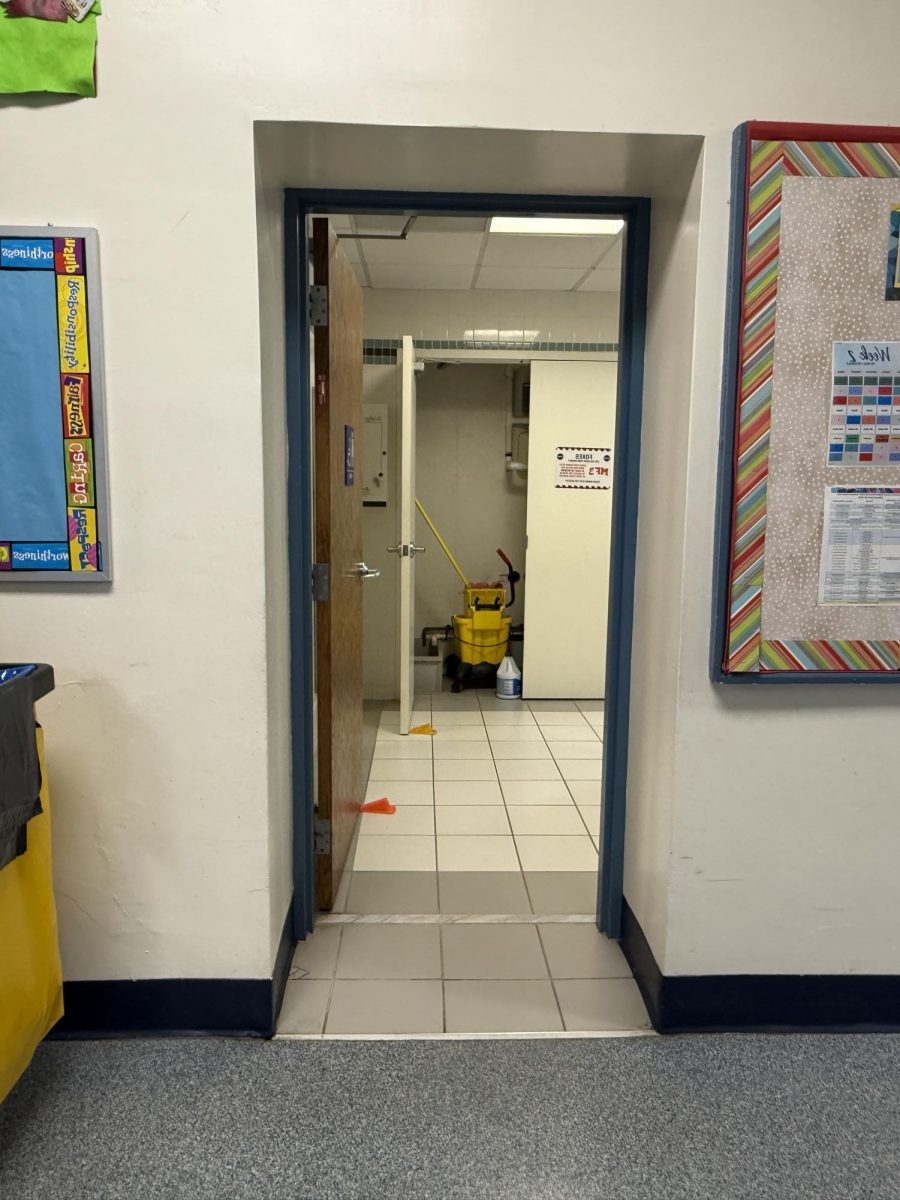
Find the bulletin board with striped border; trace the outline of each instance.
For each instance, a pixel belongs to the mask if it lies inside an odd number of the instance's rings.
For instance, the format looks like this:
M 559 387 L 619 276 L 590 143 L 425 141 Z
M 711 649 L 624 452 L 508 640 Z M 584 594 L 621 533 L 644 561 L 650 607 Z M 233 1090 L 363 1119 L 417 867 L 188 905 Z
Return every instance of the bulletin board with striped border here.
M 897 640 L 816 639 L 768 640 L 762 637 L 773 376 L 778 354 L 778 294 L 782 227 L 782 186 L 787 175 L 834 179 L 900 179 L 900 128 L 827 126 L 750 122 L 737 129 L 733 142 L 731 228 L 714 587 L 713 631 L 710 666 L 713 681 L 730 683 L 831 682 L 890 682 L 900 680 L 900 611 Z M 810 446 L 810 454 L 820 453 L 821 446 Z
M 81 228 L 0 226 L 0 539 L 0 585 L 60 582 L 92 584 L 111 580 L 103 359 L 97 231 Z

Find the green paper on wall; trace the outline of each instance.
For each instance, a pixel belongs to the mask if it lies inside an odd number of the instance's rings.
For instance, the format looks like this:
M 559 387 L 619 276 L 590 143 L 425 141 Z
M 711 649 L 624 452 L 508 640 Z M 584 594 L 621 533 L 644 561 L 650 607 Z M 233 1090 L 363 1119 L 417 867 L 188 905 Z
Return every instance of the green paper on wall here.
M 97 17 L 101 9 L 99 3 L 80 21 L 53 22 L 30 17 L 8 17 L 4 6 L 0 5 L 0 94 L 46 92 L 95 96 L 94 64 L 97 39 Z

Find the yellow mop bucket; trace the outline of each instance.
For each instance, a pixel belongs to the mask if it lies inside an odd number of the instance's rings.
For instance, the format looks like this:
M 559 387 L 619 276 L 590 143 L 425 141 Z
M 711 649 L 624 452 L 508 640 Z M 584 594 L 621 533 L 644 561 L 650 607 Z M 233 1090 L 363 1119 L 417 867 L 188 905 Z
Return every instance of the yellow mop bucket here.
M 465 614 L 452 617 L 456 653 L 462 662 L 475 665 L 484 661 L 498 666 L 507 652 L 511 619 L 505 616 L 506 587 L 484 584 L 467 585 L 463 593 Z
M 462 663 L 473 666 L 483 662 L 499 666 L 507 651 L 511 619 L 505 616 L 506 590 L 502 584 L 470 583 L 424 508 L 417 498 L 416 505 L 448 559 L 464 583 L 462 615 L 452 615 L 452 622 L 456 654 Z

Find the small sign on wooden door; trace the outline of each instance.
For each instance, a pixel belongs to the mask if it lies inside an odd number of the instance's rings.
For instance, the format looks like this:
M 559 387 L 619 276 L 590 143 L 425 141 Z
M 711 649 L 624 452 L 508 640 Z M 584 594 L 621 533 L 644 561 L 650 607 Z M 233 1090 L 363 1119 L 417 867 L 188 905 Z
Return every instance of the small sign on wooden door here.
M 353 427 L 349 425 L 345 425 L 344 430 L 345 435 L 344 444 L 344 480 L 345 486 L 353 486 L 355 481 L 355 440 Z

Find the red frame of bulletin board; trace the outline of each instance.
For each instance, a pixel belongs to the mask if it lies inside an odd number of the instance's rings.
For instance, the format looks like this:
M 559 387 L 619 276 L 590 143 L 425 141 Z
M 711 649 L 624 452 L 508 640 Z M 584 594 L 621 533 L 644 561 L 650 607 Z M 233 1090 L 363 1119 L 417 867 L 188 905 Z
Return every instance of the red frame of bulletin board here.
M 884 682 L 900 680 L 900 606 L 897 610 L 898 639 L 879 641 L 851 639 L 765 640 L 762 636 L 773 371 L 776 358 L 782 187 L 785 176 L 897 179 L 900 205 L 900 128 L 748 122 L 735 132 L 732 177 L 732 220 L 724 374 L 711 670 L 713 681 L 725 683 L 832 682 Z

